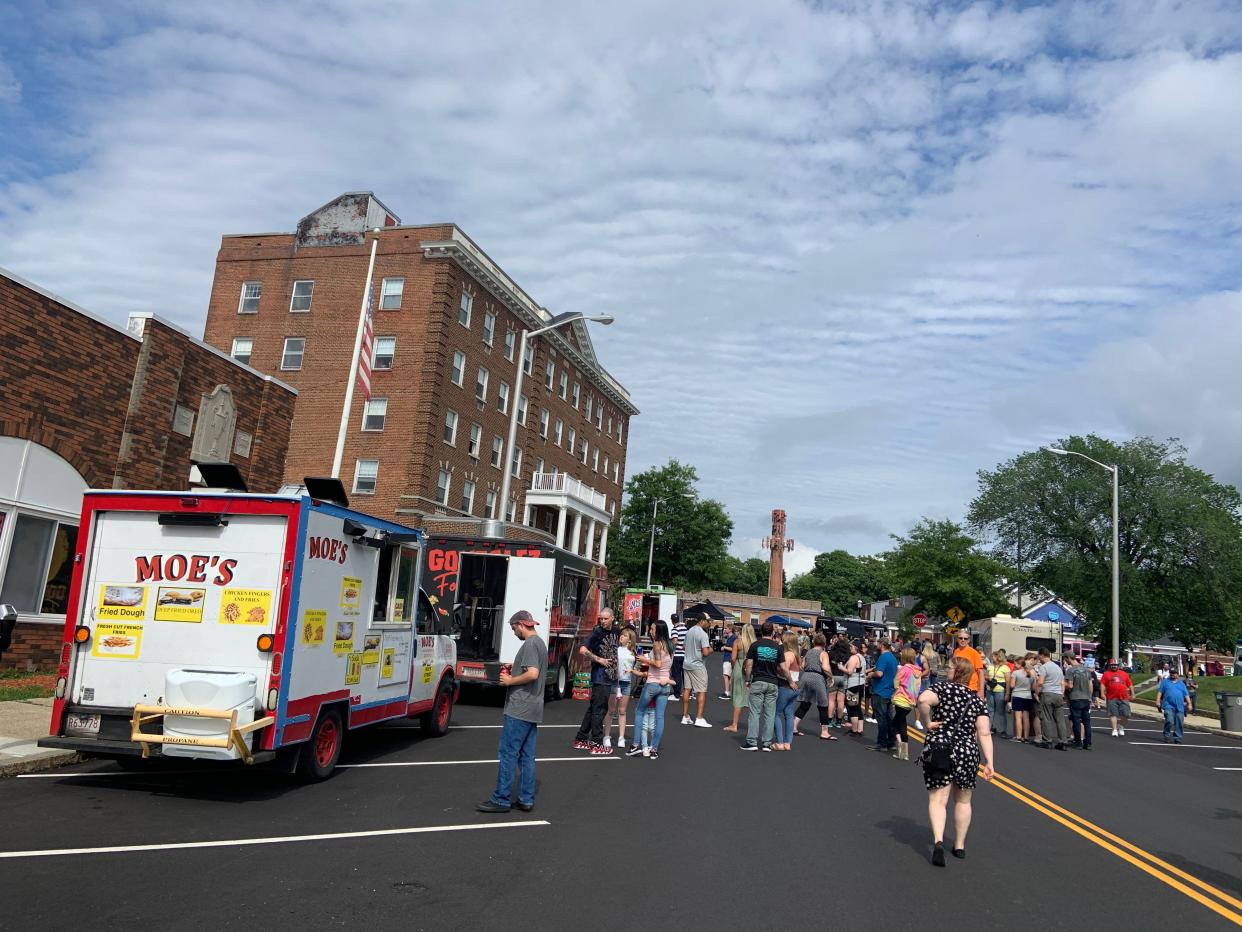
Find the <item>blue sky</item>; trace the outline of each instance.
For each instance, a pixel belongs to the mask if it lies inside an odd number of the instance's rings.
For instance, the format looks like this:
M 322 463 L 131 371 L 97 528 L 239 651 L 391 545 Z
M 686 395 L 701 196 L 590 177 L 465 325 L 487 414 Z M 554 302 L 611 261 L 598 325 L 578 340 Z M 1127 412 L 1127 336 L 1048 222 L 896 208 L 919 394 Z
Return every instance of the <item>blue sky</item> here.
M 980 469 L 1069 432 L 1183 437 L 1194 461 L 1232 483 L 1242 482 L 1242 261 L 1242 17 L 1236 3 L 729 3 L 632 4 L 223 3 L 27 4 L 0 9 L 0 264 L 118 322 L 133 310 L 157 311 L 200 333 L 220 234 L 292 229 L 299 217 L 343 190 L 372 189 L 407 222 L 456 221 L 547 308 L 615 313 L 618 324 L 596 335 L 599 355 L 644 410 L 631 430 L 629 472 L 676 457 L 698 466 L 705 493 L 722 500 L 736 520 L 736 552 L 751 554 L 774 506 L 787 509 L 798 569 L 819 549 L 879 550 L 921 516 L 961 517 Z

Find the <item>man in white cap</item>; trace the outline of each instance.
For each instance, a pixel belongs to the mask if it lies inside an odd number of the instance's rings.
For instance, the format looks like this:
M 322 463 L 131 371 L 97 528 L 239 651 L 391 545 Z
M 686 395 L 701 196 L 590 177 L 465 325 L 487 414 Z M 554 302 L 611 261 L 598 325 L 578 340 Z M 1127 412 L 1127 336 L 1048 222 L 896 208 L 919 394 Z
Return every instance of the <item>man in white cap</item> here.
M 476 807 L 480 812 L 501 813 L 510 811 L 512 787 L 516 772 L 520 770 L 521 776 L 516 807 L 526 813 L 533 810 L 536 787 L 536 751 L 537 727 L 543 721 L 545 683 L 548 653 L 546 643 L 537 635 L 536 622 L 530 611 L 520 610 L 510 618 L 509 623 L 514 633 L 522 642 L 513 661 L 511 671 L 502 670 L 499 683 L 507 688 L 502 731 L 499 744 L 499 770 L 496 789 L 490 798 Z

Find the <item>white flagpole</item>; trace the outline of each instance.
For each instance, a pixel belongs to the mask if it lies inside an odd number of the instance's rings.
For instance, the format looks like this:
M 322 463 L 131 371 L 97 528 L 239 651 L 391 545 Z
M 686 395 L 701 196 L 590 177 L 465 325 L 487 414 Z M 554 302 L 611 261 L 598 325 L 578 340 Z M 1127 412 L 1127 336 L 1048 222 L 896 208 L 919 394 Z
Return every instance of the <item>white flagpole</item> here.
M 334 478 L 339 478 L 354 390 L 354 386 L 357 376 L 363 332 L 372 284 L 372 279 L 380 230 L 375 228 L 371 251 L 353 350 L 351 363 L 338 434 L 331 475 Z

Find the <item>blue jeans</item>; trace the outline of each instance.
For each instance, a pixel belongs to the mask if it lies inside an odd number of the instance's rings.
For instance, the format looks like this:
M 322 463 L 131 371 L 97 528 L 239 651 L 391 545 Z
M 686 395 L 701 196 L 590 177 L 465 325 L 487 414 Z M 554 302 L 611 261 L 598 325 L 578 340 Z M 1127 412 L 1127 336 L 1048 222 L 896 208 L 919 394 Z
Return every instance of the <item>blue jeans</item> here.
M 895 747 L 895 738 L 892 728 L 892 696 L 881 697 L 873 693 L 871 699 L 872 711 L 877 723 L 877 746 L 890 749 Z
M 786 686 L 779 686 L 778 691 L 774 726 L 775 742 L 779 744 L 790 744 L 793 736 L 793 724 L 795 708 L 799 692 Z
M 1180 708 L 1167 707 L 1163 708 L 1164 722 L 1163 736 L 1167 740 L 1171 737 L 1178 743 L 1182 742 L 1183 734 L 1184 711 Z
M 536 757 L 537 725 L 505 715 L 499 745 L 499 769 L 496 789 L 491 798 L 494 804 L 507 807 L 511 805 L 511 791 L 516 770 L 520 769 L 521 775 L 517 800 L 524 805 L 533 805 L 536 787 Z
M 1070 709 L 1071 729 L 1074 740 L 1080 742 L 1083 747 L 1090 747 L 1092 742 L 1091 725 L 1091 700 L 1079 700 L 1071 699 L 1069 703 Z
M 658 750 L 664 729 L 664 721 L 667 702 L 672 690 L 671 684 L 649 684 L 645 685 L 639 702 L 639 708 L 635 718 L 635 728 L 639 729 L 641 724 L 641 745 L 645 748 L 654 748 Z
M 988 696 L 989 711 L 991 718 L 991 729 L 1002 737 L 1007 735 L 1007 714 L 1005 692 L 1001 691 L 989 691 Z
M 762 681 L 754 681 L 750 687 L 749 698 L 749 711 L 747 729 L 746 744 L 750 746 L 764 746 L 772 743 L 773 738 L 775 711 L 778 693 L 778 684 Z

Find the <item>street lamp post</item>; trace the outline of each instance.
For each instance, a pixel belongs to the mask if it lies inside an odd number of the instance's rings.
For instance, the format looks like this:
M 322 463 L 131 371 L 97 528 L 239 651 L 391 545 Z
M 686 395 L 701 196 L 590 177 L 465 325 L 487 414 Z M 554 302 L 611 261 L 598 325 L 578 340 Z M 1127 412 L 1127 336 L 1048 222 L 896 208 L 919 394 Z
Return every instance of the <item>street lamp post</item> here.
M 653 514 L 650 532 L 649 553 L 646 581 L 646 588 L 650 589 L 651 585 L 654 545 L 654 540 L 659 504 L 668 501 L 669 499 L 653 498 Z M 675 493 L 675 497 L 687 497 L 685 493 Z
M 1122 653 L 1119 631 L 1119 465 L 1108 465 L 1079 452 L 1060 448 L 1044 447 L 1046 451 L 1059 456 L 1078 456 L 1102 468 L 1111 473 L 1112 481 L 1112 631 L 1113 654 L 1121 663 Z
M 517 418 L 525 372 L 526 351 L 529 339 L 579 320 L 585 320 L 610 325 L 616 319 L 611 315 L 604 314 L 588 316 L 582 313 L 568 312 L 553 317 L 549 325 L 533 330 L 522 330 L 514 390 L 511 400 L 507 443 L 504 449 L 502 463 L 503 468 L 499 507 L 501 517 L 499 521 L 493 520 L 486 525 L 485 536 L 500 538 L 511 485 L 513 452 L 516 442 Z

